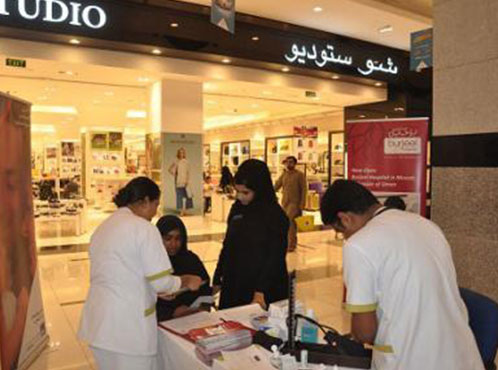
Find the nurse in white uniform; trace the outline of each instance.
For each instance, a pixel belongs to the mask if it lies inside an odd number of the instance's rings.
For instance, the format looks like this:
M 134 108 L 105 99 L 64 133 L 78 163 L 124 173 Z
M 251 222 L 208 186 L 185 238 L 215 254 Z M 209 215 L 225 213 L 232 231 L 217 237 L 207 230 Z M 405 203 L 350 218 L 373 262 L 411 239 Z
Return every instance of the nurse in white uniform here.
M 157 325 L 155 311 L 157 295 L 169 295 L 183 287 L 198 291 L 202 279 L 193 275 L 174 276 L 169 258 L 163 246 L 159 231 L 150 221 L 156 215 L 160 194 L 159 187 L 151 180 L 145 177 L 139 177 L 130 181 L 114 198 L 114 203 L 120 208 L 98 227 L 92 236 L 89 251 L 91 265 L 89 293 L 83 310 L 78 337 L 89 344 L 100 370 L 142 370 L 155 369 L 157 348 Z
M 441 230 L 432 222 L 416 214 L 382 207 L 372 193 L 360 184 L 349 180 L 337 180 L 328 189 L 322 201 L 321 210 L 323 221 L 343 233 L 347 240 L 343 250 L 343 272 L 347 290 L 346 301 L 346 310 L 352 313 L 352 333 L 357 340 L 373 345 L 372 369 L 380 370 L 485 370 L 469 323 L 466 308 L 460 296 L 450 248 Z

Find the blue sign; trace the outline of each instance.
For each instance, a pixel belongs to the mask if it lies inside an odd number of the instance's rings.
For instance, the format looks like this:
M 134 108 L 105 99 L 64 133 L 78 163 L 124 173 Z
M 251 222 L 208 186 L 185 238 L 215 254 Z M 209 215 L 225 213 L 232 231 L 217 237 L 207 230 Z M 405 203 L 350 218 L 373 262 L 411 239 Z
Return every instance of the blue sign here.
M 235 30 L 235 0 L 212 0 L 211 13 L 211 22 L 217 26 L 233 34 Z
M 425 68 L 433 67 L 433 28 L 424 30 L 412 33 L 411 36 L 410 71 L 411 70 L 419 71 Z

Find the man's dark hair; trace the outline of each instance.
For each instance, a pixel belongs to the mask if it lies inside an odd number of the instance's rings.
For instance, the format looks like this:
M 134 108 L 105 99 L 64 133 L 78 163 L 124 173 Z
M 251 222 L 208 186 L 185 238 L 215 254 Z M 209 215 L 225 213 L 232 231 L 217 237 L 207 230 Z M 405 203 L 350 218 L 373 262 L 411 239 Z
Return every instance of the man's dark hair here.
M 406 210 L 406 204 L 402 198 L 398 196 L 391 196 L 387 198 L 384 203 L 384 206 L 395 209 L 404 210 L 402 211 Z
M 289 160 L 293 160 L 296 165 L 298 162 L 297 158 L 294 156 L 289 156 L 285 159 L 288 161 Z
M 351 212 L 357 214 L 363 214 L 369 210 L 374 205 L 379 204 L 377 198 L 366 188 L 362 185 L 352 180 L 336 180 L 327 190 L 322 199 L 321 204 L 321 216 L 324 224 L 335 224 L 338 220 L 338 212 Z

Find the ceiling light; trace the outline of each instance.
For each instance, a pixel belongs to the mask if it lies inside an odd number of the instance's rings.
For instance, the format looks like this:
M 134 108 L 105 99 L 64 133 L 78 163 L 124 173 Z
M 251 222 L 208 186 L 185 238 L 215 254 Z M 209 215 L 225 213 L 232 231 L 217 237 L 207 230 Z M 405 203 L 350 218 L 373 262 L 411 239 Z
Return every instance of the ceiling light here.
M 93 100 L 93 104 L 95 104 L 96 105 L 101 103 L 101 101 L 96 99 L 97 100 Z
M 103 93 L 105 94 L 103 95 L 108 96 L 114 96 L 114 92 L 112 91 L 107 91 Z
M 396 107 L 395 106 L 394 111 L 397 111 L 402 112 L 406 110 L 402 107 Z
M 171 22 L 170 27 L 175 28 L 179 27 L 179 24 L 177 23 L 172 23 Z
M 282 72 L 289 72 L 290 70 L 290 68 L 288 67 L 283 67 L 282 70 Z
M 139 77 L 138 80 L 138 82 L 145 83 L 149 82 L 151 80 L 147 77 Z
M 160 55 L 162 54 L 161 50 L 157 49 L 153 49 L 152 52 L 154 55 Z
M 259 108 L 259 105 L 257 104 L 251 104 L 251 108 L 255 108 L 253 109 Z
M 126 114 L 126 117 L 132 119 L 143 119 L 147 117 L 147 112 L 143 110 L 128 110 Z
M 43 113 L 65 114 L 70 114 L 75 115 L 79 114 L 76 108 L 72 106 L 58 106 L 38 105 L 33 105 L 32 108 L 32 112 Z
M 250 39 L 253 41 L 259 41 L 260 40 L 258 36 L 254 36 Z
M 317 12 L 322 12 L 323 10 L 323 8 L 319 6 L 317 6 L 313 8 L 313 11 L 319 13 Z
M 360 117 L 358 118 L 366 118 L 366 115 L 362 114 L 358 116 Z
M 337 80 L 341 78 L 337 75 L 333 75 L 332 78 L 332 79 Z
M 229 58 L 223 58 L 222 61 L 222 63 L 228 64 L 232 62 L 231 61 Z
M 207 103 L 211 105 L 216 105 L 217 103 L 217 102 L 212 100 L 208 100 Z
M 262 92 L 262 94 L 268 96 L 272 95 L 272 92 L 267 90 L 266 90 Z
M 48 97 L 46 96 L 41 96 L 37 98 L 37 100 L 44 101 L 48 100 Z
M 393 31 L 393 29 L 394 29 L 392 25 L 386 25 L 378 29 L 378 32 L 381 33 L 388 33 Z
M 61 74 L 65 74 L 70 76 L 74 76 L 76 74 L 73 71 L 69 70 L 67 71 L 60 71 L 57 73 Z
M 79 45 L 81 43 L 80 40 L 79 40 L 75 38 L 74 38 L 69 41 L 69 42 L 74 45 Z
M 381 82 L 377 82 L 376 81 L 375 86 L 380 87 L 383 85 Z

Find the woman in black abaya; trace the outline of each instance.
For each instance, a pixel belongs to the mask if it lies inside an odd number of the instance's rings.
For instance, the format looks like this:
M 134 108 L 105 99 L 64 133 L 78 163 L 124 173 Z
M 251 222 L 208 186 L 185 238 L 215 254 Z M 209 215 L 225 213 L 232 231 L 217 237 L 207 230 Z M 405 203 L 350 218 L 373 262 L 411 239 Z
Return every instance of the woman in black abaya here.
M 287 298 L 288 273 L 286 262 L 287 233 L 289 226 L 288 219 L 277 200 L 267 165 L 262 161 L 251 159 L 244 162 L 240 167 L 234 178 L 237 198 L 229 214 L 227 231 L 214 276 L 214 286 L 215 292 L 221 288 L 220 308 L 229 308 L 258 302 L 264 309 L 273 302 Z

